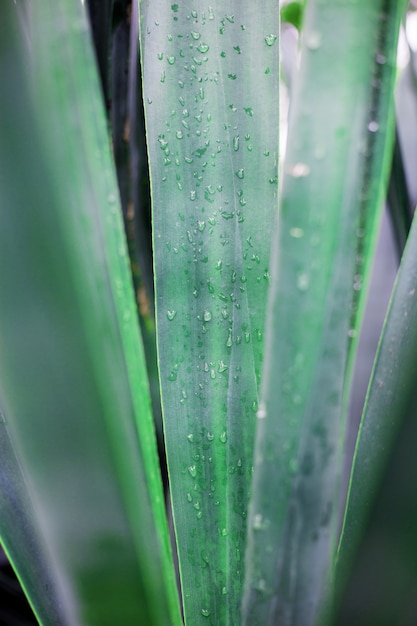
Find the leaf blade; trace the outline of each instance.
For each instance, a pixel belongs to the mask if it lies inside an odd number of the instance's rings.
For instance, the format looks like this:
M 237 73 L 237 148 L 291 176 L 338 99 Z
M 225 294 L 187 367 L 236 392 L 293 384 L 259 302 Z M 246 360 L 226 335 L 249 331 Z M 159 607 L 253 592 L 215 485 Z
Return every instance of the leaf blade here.
M 3 340 L 1 359 L 1 393 L 16 452 L 34 502 L 40 531 L 52 548 L 47 556 L 58 587 L 57 594 L 68 623 L 112 624 L 117 623 L 181 623 L 164 509 L 142 345 L 139 336 L 116 183 L 99 86 L 84 7 L 75 2 L 31 4 L 30 21 L 33 86 L 29 81 L 25 57 L 14 73 L 3 63 L 2 84 L 11 86 L 3 91 L 0 121 L 3 136 L 0 173 L 5 202 L 1 217 L 1 266 L 12 270 L 2 276 L 0 316 Z M 21 55 L 20 40 L 16 33 L 10 49 Z M 1 11 L 13 21 L 13 10 L 4 6 Z M 22 371 L 27 383 L 22 394 Z
M 274 278 L 269 301 L 263 387 L 256 446 L 255 468 L 249 530 L 244 612 L 246 624 L 314 624 L 324 609 L 331 575 L 337 519 L 336 477 L 339 471 L 339 442 L 354 342 L 350 340 L 357 331 L 362 306 L 357 296 L 366 275 L 366 263 L 374 243 L 376 215 L 383 196 L 392 142 L 392 90 L 400 9 L 392 4 L 362 3 L 361 7 L 331 3 L 309 2 L 305 11 L 300 69 L 291 114 L 277 238 L 272 263 Z M 334 24 L 343 24 L 343 38 Z
M 163 2 L 142 2 L 142 51 L 148 144 L 152 184 L 158 345 L 166 443 L 184 599 L 185 621 L 190 624 L 238 624 L 246 515 L 251 472 L 254 425 L 259 383 L 269 259 L 269 230 L 276 203 L 278 129 L 278 7 L 268 1 L 262 13 L 249 3 L 213 3 L 211 8 L 198 1 L 190 12 L 184 6 Z

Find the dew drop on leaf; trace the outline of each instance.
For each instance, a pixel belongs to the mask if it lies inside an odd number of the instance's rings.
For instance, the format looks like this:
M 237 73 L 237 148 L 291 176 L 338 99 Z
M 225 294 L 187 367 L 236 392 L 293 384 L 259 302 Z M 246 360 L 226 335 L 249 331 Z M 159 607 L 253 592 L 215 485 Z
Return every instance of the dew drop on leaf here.
M 202 610 L 201 608 L 201 613 L 204 617 L 208 617 L 210 616 L 210 612 L 209 609 L 203 608 Z
M 302 273 L 298 275 L 297 280 L 297 288 L 301 291 L 307 291 L 309 286 L 309 277 L 307 273 Z
M 302 238 L 304 235 L 304 230 L 298 227 L 292 227 L 290 230 L 290 236 L 297 239 Z
M 301 163 L 296 163 L 296 164 L 289 168 L 289 174 L 295 178 L 300 178 L 308 176 L 310 173 L 310 168 L 307 164 L 303 163 L 299 162 Z
M 206 53 L 209 49 L 209 45 L 206 43 L 201 42 L 197 47 L 197 50 L 202 53 Z
M 320 48 L 321 44 L 322 38 L 320 33 L 316 31 L 312 31 L 309 35 L 306 43 L 308 48 L 312 51 L 318 50 Z
M 277 36 L 273 34 L 268 34 L 270 35 L 266 35 L 264 39 L 267 46 L 271 47 L 275 42 L 277 38 Z
M 227 441 L 227 435 L 226 431 L 224 431 L 220 434 L 219 439 L 221 443 L 226 443 Z
M 169 321 L 171 321 L 175 318 L 176 314 L 176 310 L 168 310 L 167 313 L 167 317 Z

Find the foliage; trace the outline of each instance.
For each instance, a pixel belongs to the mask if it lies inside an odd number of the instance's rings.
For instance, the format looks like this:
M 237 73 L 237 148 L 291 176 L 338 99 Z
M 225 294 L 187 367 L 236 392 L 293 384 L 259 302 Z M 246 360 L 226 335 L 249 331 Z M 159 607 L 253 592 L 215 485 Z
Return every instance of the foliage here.
M 385 485 L 415 473 L 414 447 L 399 448 L 412 438 L 415 401 L 415 226 L 411 228 L 407 171 L 409 157 L 402 147 L 404 116 L 395 120 L 394 99 L 398 34 L 407 5 L 389 0 L 290 2 L 281 7 L 269 0 L 261 8 L 242 0 L 185 3 L 156 0 L 95 2 L 5 0 L 0 7 L 0 187 L 3 195 L 0 216 L 0 538 L 40 625 L 113 624 L 251 626 L 408 623 L 407 609 L 416 577 L 414 540 L 402 541 L 416 517 L 409 490 L 402 491 L 396 522 L 382 533 L 385 545 L 400 545 L 401 567 L 394 549 L 383 552 L 401 575 L 395 595 L 378 593 L 377 609 L 355 609 L 351 591 L 362 579 L 361 558 L 371 543 Z M 341 479 L 353 369 L 381 213 L 386 194 L 402 260 L 374 365 L 356 448 L 342 530 L 340 534 Z M 289 90 L 290 112 L 286 156 L 279 158 L 279 88 L 285 79 Z M 279 55 L 280 18 L 300 42 L 292 66 Z M 378 574 L 378 559 L 372 559 L 370 596 L 388 582 Z M 413 82 L 405 96 L 415 102 Z

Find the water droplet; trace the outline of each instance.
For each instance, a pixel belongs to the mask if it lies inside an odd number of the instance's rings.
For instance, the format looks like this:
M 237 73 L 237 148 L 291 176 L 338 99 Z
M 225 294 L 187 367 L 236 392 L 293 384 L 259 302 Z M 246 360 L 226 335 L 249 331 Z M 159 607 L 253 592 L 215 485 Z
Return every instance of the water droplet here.
M 188 470 L 189 474 L 194 478 L 196 477 L 197 473 L 196 466 L 194 465 L 190 466 L 189 465 Z
M 294 227 L 290 229 L 290 236 L 298 239 L 303 237 L 304 235 L 304 230 L 301 228 L 298 227 Z
M 299 274 L 297 277 L 297 288 L 301 291 L 305 291 L 308 289 L 309 285 L 309 276 L 306 272 Z
M 193 201 L 196 199 L 196 192 L 195 190 L 191 190 L 190 193 L 190 200 Z
M 219 373 L 222 373 L 228 370 L 228 366 L 221 360 L 219 363 L 218 369 Z
M 377 53 L 375 57 L 376 63 L 380 65 L 384 65 L 385 64 L 387 59 L 386 58 L 383 54 L 379 53 Z
M 322 39 L 321 33 L 317 31 L 312 31 L 309 35 L 306 43 L 308 48 L 312 51 L 314 51 L 320 48 Z
M 259 329 L 256 330 L 256 335 L 258 342 L 261 342 L 263 338 L 262 331 Z
M 175 56 L 168 56 L 167 58 L 168 64 L 172 65 L 174 64 L 176 59 Z
M 211 369 L 210 372 L 210 378 L 214 380 L 216 377 L 216 373 L 214 369 Z
M 190 502 L 191 503 L 193 499 L 191 493 L 188 492 L 187 494 L 187 498 L 188 502 Z
M 232 346 L 232 336 L 231 331 L 229 331 L 229 335 L 227 340 L 226 342 L 226 346 L 229 348 L 233 347 Z
M 161 74 L 160 81 L 162 83 L 164 83 L 166 78 L 166 74 L 164 70 Z
M 169 321 L 171 321 L 175 318 L 176 314 L 176 310 L 168 310 L 167 313 L 167 317 Z
M 183 134 L 181 130 L 178 130 L 176 133 L 176 135 L 177 139 L 181 139 L 183 138 Z
M 254 515 L 253 521 L 252 525 L 254 530 L 263 530 L 265 526 L 264 523 L 262 515 L 258 513 Z
M 300 162 L 292 166 L 290 166 L 288 170 L 289 174 L 295 178 L 300 178 L 308 176 L 310 172 L 310 168 L 307 164 L 303 163 Z
M 208 617 L 210 616 L 210 612 L 209 609 L 203 608 L 201 609 L 201 613 L 204 617 Z
M 202 53 L 204 53 L 208 52 L 209 48 L 209 46 L 207 43 L 203 43 L 203 42 L 198 45 L 197 50 Z
M 206 436 L 207 436 L 208 441 L 213 441 L 214 439 L 214 435 L 210 432 L 208 431 Z
M 195 442 L 194 441 L 194 436 L 193 434 L 189 434 L 188 436 L 187 434 L 187 440 L 191 443 Z
M 256 415 L 258 419 L 265 419 L 267 416 L 267 414 L 265 406 L 262 402 L 259 406 L 258 410 Z
M 222 587 L 222 595 L 227 595 L 227 589 L 226 587 Z
M 235 174 L 238 178 L 242 180 L 244 177 L 244 170 L 242 167 L 235 172 Z
M 373 133 L 377 132 L 379 129 L 379 125 L 377 121 L 373 120 L 368 124 L 368 130 Z
M 159 144 L 161 149 L 164 150 L 168 147 L 168 142 L 169 141 L 165 140 L 164 136 L 160 136 L 158 139 Z
M 224 431 L 220 434 L 219 439 L 221 443 L 226 443 L 227 441 L 227 435 L 226 431 Z
M 198 511 L 196 515 L 197 519 L 201 519 L 203 515 L 202 511 Z
M 212 317 L 211 311 L 205 310 L 203 316 L 204 321 L 206 322 L 211 321 Z
M 246 343 L 250 343 L 250 334 L 249 332 L 245 332 L 244 334 L 244 338 Z
M 253 116 L 253 109 L 250 107 L 243 107 L 243 109 L 248 116 L 251 117 Z
M 270 35 L 265 36 L 264 41 L 265 39 L 265 42 L 269 47 L 273 45 L 277 39 L 277 36 L 273 34 L 268 34 Z

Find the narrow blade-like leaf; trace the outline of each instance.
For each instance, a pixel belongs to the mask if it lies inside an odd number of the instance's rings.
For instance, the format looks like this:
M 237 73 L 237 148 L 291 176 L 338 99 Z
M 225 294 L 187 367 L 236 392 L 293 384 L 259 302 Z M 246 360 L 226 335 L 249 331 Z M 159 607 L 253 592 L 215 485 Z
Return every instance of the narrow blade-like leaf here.
M 166 444 L 186 622 L 191 626 L 200 624 L 233 625 L 240 624 L 240 600 L 244 571 L 245 536 L 262 353 L 271 231 L 277 196 L 278 104 L 278 44 L 279 12 L 277 3 L 268 0 L 260 7 L 251 1 L 215 1 L 209 6 L 199 0 L 191 6 L 162 0 L 141 2 L 141 37 L 148 143 L 152 188 L 158 348 Z
M 28 57 L 17 26 L 17 15 L 13 2 L 2 3 L 0 6 L 0 396 L 20 473 L 18 477 L 21 502 L 26 488 L 33 506 L 35 540 L 39 533 L 48 550 L 43 555 L 56 587 L 43 593 L 58 593 L 52 602 L 59 605 L 66 623 L 98 626 L 181 623 L 164 508 L 142 346 L 137 321 L 107 126 L 85 9 L 79 1 L 30 3 L 28 12 L 31 50 Z M 20 556 L 25 548 L 19 522 L 15 533 L 10 525 L 14 514 L 1 516 L 1 536 L 7 537 L 9 553 L 18 569 Z M 29 562 L 34 553 L 29 544 L 27 550 L 29 571 L 24 582 L 28 594 L 38 591 L 36 584 L 25 584 L 29 578 L 38 575 L 39 564 Z M 38 614 L 42 624 L 55 624 L 53 613 Z
M 403 3 L 368 0 L 360 3 L 311 1 L 307 3 L 302 34 L 301 61 L 293 96 L 278 229 L 271 266 L 272 280 L 263 375 L 262 404 L 259 411 L 253 492 L 251 503 L 248 554 L 246 559 L 247 583 L 244 603 L 245 623 L 249 626 L 283 625 L 306 626 L 316 622 L 326 596 L 335 545 L 338 499 L 335 494 L 340 466 L 339 439 L 343 430 L 344 397 L 351 338 L 358 332 L 358 299 L 367 271 L 367 260 L 375 235 L 375 215 L 383 197 L 390 163 L 393 131 L 392 115 L 396 44 Z
M 414 219 L 397 278 L 380 342 L 363 414 L 355 454 L 342 535 L 338 551 L 337 576 L 338 592 L 342 593 L 356 558 L 361 539 L 375 505 L 386 470 L 402 428 L 411 436 L 415 433 L 415 420 L 417 401 L 417 379 L 415 366 L 417 350 L 417 258 L 416 254 L 417 234 L 417 223 Z M 398 574 L 403 582 L 399 587 L 393 583 L 395 594 L 378 598 L 378 604 L 387 607 L 393 602 L 401 609 L 400 597 L 410 602 L 409 576 L 414 570 L 412 562 L 405 560 L 403 571 L 395 565 L 400 553 L 407 559 L 407 548 L 401 544 L 401 533 L 409 533 L 415 520 L 415 500 L 408 500 L 405 494 L 410 494 L 409 485 L 416 471 L 413 451 L 405 445 L 403 436 L 403 453 L 408 450 L 406 470 L 408 475 L 397 474 L 403 460 L 397 453 L 396 466 L 391 467 L 392 472 L 406 482 L 397 484 L 396 508 L 390 510 L 391 521 L 380 520 L 387 544 L 383 546 L 387 558 L 380 561 L 386 569 L 385 582 Z M 371 607 L 368 612 L 369 624 L 373 626 L 385 612 Z M 400 615 L 389 613 L 390 619 L 399 624 L 406 623 L 401 620 Z M 415 543 L 409 538 L 409 552 L 415 555 Z M 370 594 L 376 584 L 375 580 L 369 580 Z M 398 551 L 396 558 L 393 550 L 395 544 Z M 406 515 L 401 526 L 401 514 Z

